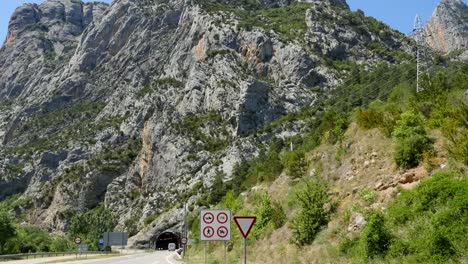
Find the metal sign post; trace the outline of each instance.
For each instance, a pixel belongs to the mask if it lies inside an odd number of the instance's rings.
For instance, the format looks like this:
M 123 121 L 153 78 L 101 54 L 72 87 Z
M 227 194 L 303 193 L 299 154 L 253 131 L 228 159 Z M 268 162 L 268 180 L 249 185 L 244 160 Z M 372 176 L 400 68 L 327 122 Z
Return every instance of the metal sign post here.
M 244 259 L 243 263 L 246 264 L 247 264 L 247 249 L 246 240 L 248 239 L 244 238 L 243 247 L 243 251 Z
M 256 221 L 256 216 L 235 216 L 234 219 L 241 233 L 244 238 L 243 248 L 244 260 L 243 264 L 247 264 L 247 238 L 252 228 Z
M 227 241 L 224 241 L 224 263 L 227 264 Z
M 209 263 L 208 262 L 207 257 L 207 251 L 208 241 L 205 241 L 205 250 L 204 254 L 205 264 Z

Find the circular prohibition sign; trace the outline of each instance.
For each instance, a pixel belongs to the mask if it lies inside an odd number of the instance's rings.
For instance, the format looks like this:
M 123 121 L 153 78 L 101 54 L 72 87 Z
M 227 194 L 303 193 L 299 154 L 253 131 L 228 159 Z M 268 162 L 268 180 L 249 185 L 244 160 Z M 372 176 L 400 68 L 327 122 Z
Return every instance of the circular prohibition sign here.
M 209 224 L 213 223 L 214 219 L 214 215 L 212 213 L 208 212 L 207 212 L 203 215 L 202 219 L 203 217 L 203 222 L 207 224 Z
M 218 214 L 217 217 L 217 221 L 222 224 L 225 224 L 228 220 L 228 215 L 226 213 L 222 212 Z
M 210 238 L 213 237 L 214 233 L 214 229 L 210 226 L 208 226 L 203 229 L 203 234 L 206 238 Z
M 224 238 L 228 236 L 228 229 L 224 226 L 222 226 L 217 229 L 217 234 L 220 238 Z

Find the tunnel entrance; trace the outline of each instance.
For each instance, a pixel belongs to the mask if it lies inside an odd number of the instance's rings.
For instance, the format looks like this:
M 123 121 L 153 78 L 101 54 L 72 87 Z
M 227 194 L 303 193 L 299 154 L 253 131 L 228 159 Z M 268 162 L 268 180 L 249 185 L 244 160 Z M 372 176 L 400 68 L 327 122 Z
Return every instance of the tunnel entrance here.
M 179 247 L 179 239 L 177 235 L 171 232 L 165 232 L 161 234 L 160 234 L 156 240 L 156 247 L 155 245 L 156 250 L 168 250 L 168 247 L 169 243 L 173 243 L 176 245 L 176 249 L 180 248 Z

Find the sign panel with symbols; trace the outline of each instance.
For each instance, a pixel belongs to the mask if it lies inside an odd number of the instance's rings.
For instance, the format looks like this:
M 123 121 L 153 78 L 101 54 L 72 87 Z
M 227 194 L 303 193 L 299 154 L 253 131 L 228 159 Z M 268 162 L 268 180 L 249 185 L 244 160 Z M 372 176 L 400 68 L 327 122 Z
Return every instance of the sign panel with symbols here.
M 226 210 L 222 209 L 216 210 L 217 209 L 211 210 L 206 209 L 201 211 L 200 215 L 201 219 L 200 224 L 201 230 L 201 240 L 206 241 L 227 241 L 231 240 L 231 215 L 230 210 Z

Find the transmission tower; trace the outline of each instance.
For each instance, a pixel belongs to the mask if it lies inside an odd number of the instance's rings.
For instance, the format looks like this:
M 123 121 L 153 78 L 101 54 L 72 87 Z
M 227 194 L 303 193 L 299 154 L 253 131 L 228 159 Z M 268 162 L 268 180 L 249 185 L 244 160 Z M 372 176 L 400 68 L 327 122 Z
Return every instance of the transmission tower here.
M 421 85 L 421 77 L 423 74 L 427 74 L 428 63 L 427 62 L 428 56 L 426 42 L 426 34 L 422 23 L 419 15 L 415 16 L 413 34 L 416 44 L 416 49 L 417 71 L 417 84 L 416 91 L 419 92 L 423 91 L 425 89 Z

